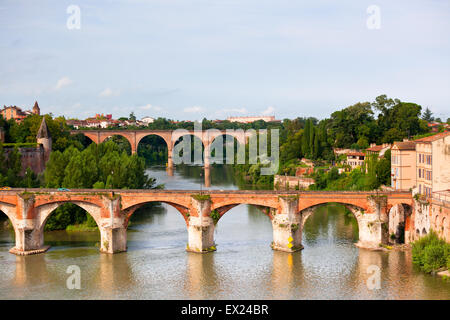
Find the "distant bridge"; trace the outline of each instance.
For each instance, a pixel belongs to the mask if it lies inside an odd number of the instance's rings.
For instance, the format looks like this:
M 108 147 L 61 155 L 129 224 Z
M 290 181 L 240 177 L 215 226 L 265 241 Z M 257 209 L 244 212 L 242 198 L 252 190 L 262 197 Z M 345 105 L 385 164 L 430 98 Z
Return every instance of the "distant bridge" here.
M 44 243 L 44 227 L 48 218 L 55 209 L 65 203 L 74 203 L 87 211 L 97 223 L 101 234 L 100 251 L 108 253 L 127 251 L 127 228 L 130 217 L 137 209 L 147 203 L 156 202 L 166 203 L 176 208 L 185 220 L 188 231 L 188 251 L 204 253 L 215 250 L 214 233 L 215 225 L 222 216 L 231 209 L 241 204 L 254 205 L 270 218 L 273 228 L 273 249 L 290 252 L 302 249 L 302 232 L 305 222 L 318 206 L 329 203 L 340 203 L 349 209 L 358 221 L 359 233 L 358 247 L 378 248 L 380 244 L 387 242 L 389 236 L 386 226 L 389 222 L 389 214 L 392 208 L 401 207 L 406 213 L 406 228 L 408 228 L 413 200 L 410 192 L 335 192 L 309 191 L 282 191 L 208 190 L 201 193 L 197 190 L 110 190 L 88 189 L 73 190 L 65 192 L 54 189 L 13 189 L 0 191 L 0 209 L 8 216 L 15 230 L 15 246 L 10 252 L 21 255 L 45 252 L 48 248 Z
M 133 155 L 137 152 L 139 143 L 144 137 L 152 135 L 159 136 L 166 142 L 168 150 L 168 167 L 173 168 L 173 162 L 172 158 L 174 145 L 181 137 L 189 135 L 194 136 L 200 139 L 204 147 L 204 161 L 205 167 L 209 167 L 209 162 L 211 147 L 214 140 L 219 136 L 228 135 L 236 139 L 239 144 L 244 145 L 246 144 L 249 134 L 241 130 L 220 130 L 216 129 L 204 130 L 190 130 L 179 129 L 175 130 L 73 130 L 69 132 L 72 134 L 83 134 L 97 144 L 101 143 L 108 138 L 116 135 L 121 136 L 128 140 L 131 146 L 131 151 Z

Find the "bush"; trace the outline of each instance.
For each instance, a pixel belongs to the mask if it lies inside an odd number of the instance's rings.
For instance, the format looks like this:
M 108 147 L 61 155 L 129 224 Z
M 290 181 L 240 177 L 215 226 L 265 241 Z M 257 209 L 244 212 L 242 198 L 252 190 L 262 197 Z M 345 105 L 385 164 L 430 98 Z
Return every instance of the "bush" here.
M 432 230 L 428 235 L 416 241 L 412 245 L 412 255 L 413 263 L 418 266 L 424 271 L 428 273 L 435 272 L 444 267 L 449 268 L 450 264 L 450 244 L 446 243 L 445 240 L 439 238 L 437 234 Z

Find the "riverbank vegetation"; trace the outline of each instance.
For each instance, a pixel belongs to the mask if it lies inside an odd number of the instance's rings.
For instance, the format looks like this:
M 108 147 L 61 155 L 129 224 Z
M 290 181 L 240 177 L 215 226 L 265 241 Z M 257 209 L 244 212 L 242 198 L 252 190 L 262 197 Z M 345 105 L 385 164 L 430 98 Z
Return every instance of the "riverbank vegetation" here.
M 450 269 L 450 243 L 446 243 L 445 239 L 440 239 L 436 233 L 432 229 L 430 233 L 416 241 L 412 245 L 412 257 L 413 263 L 426 273 L 433 273 L 441 270 Z

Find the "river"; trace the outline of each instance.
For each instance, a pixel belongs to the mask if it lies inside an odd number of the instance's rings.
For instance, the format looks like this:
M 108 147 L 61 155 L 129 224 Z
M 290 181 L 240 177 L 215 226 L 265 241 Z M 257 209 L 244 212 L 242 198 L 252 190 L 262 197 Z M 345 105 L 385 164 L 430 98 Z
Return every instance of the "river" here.
M 98 232 L 77 232 L 55 231 L 45 233 L 45 242 L 53 247 L 46 253 L 22 257 L 11 254 L 7 251 L 14 246 L 14 233 L 5 229 L 0 229 L 0 299 L 450 299 L 450 284 L 435 276 L 424 274 L 412 265 L 410 252 L 395 251 L 377 252 L 356 248 L 353 243 L 357 241 L 357 228 L 354 218 L 347 216 L 341 206 L 333 204 L 320 208 L 306 222 L 303 237 L 304 250 L 291 254 L 274 251 L 269 247 L 272 240 L 272 227 L 268 217 L 252 206 L 240 205 L 229 211 L 219 222 L 216 229 L 217 252 L 207 254 L 186 253 L 187 232 L 184 220 L 177 210 L 166 204 L 158 204 L 148 210 L 136 213 L 132 218 L 128 233 L 128 252 L 113 255 L 101 254 L 98 249 L 100 236 Z M 170 178 L 162 167 L 152 167 L 147 171 L 168 189 L 205 189 L 200 167 L 178 167 Z M 213 167 L 211 171 L 211 189 L 238 189 L 230 167 Z M 81 289 L 68 289 L 66 283 L 69 276 L 66 269 L 72 265 L 79 266 L 81 273 Z M 379 269 L 379 290 L 372 280 L 375 277 Z

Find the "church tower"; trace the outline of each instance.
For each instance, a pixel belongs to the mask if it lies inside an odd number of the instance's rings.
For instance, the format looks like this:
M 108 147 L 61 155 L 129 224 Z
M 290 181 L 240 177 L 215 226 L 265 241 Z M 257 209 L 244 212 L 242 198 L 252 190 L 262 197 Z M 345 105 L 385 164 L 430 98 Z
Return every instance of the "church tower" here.
M 33 114 L 40 115 L 40 108 L 37 101 L 35 101 L 35 103 L 33 107 L 32 112 Z
M 52 141 L 48 127 L 45 120 L 45 117 L 43 117 L 41 124 L 36 137 L 37 139 L 37 143 L 42 144 L 42 145 L 44 149 L 44 164 L 49 160 L 51 151 L 52 149 Z

